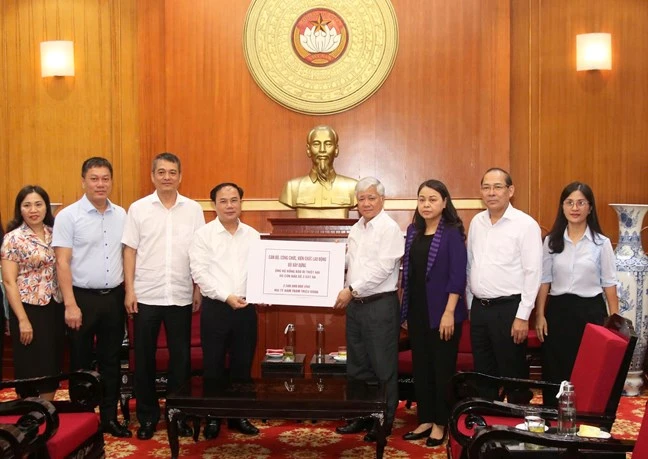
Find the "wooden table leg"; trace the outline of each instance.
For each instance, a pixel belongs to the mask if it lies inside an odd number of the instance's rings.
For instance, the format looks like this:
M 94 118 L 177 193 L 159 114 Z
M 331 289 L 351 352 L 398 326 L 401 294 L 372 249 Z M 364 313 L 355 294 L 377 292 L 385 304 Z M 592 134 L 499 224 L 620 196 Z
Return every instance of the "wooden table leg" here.
M 376 459 L 382 459 L 385 447 L 387 442 L 386 439 L 386 432 L 385 427 L 384 418 L 382 414 L 378 416 L 372 416 L 375 422 L 376 430 Z
M 166 420 L 167 426 L 167 431 L 169 443 L 171 454 L 172 459 L 177 459 L 179 454 L 178 426 L 178 420 L 183 417 L 181 412 L 179 410 L 171 408 L 172 409 L 166 408 L 165 413 Z

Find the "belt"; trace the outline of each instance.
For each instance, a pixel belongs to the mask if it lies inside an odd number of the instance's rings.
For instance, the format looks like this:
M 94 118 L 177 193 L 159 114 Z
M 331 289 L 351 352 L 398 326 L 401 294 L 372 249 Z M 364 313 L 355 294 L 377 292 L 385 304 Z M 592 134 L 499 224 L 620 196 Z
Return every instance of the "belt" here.
M 371 295 L 364 297 L 354 297 L 352 300 L 353 302 L 361 304 L 364 304 L 376 301 L 382 298 L 394 295 L 396 294 L 396 291 L 392 291 L 388 292 L 384 292 Z
M 122 288 L 122 284 L 112 288 L 100 289 L 90 289 L 77 287 L 73 287 L 74 289 L 92 294 L 103 296 L 103 295 L 107 295 L 121 288 Z
M 474 299 L 478 301 L 481 305 L 487 307 L 510 302 L 515 301 L 521 301 L 521 294 L 515 294 L 513 295 L 505 296 L 494 298 L 488 299 L 484 299 L 475 297 Z

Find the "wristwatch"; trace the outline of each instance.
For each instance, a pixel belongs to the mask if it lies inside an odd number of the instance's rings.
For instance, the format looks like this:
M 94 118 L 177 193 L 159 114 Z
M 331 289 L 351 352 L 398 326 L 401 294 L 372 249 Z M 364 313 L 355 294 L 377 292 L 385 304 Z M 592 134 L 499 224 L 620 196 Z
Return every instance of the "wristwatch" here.
M 353 297 L 357 297 L 359 296 L 357 290 L 356 292 L 350 284 L 348 287 Z

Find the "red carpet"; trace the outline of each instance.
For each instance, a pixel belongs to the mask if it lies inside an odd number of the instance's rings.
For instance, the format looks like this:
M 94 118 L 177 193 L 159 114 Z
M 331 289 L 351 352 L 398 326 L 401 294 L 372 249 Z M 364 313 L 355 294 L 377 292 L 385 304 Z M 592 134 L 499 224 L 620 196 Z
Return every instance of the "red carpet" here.
M 252 421 L 261 431 L 258 436 L 250 437 L 228 430 L 225 422 L 218 439 L 207 441 L 201 436 L 196 444 L 191 438 L 180 438 L 180 457 L 185 458 L 224 459 L 233 458 L 276 458 L 299 459 L 354 458 L 375 458 L 375 445 L 364 442 L 361 435 L 337 435 L 333 429 L 342 423 L 337 421 L 304 422 L 300 423 L 289 421 L 269 421 L 265 424 L 259 420 Z M 446 457 L 445 445 L 434 448 L 427 448 L 422 440 L 410 442 L 402 440 L 402 435 L 415 428 L 417 424 L 415 406 L 408 410 L 403 403 L 399 406 L 393 433 L 389 438 L 384 458 L 413 458 L 440 459 Z M 170 454 L 164 422 L 160 424 L 153 440 L 141 441 L 134 438 L 126 440 L 106 436 L 106 457 L 110 459 L 143 458 L 168 458 Z M 632 439 L 636 438 L 648 396 L 640 397 L 622 397 L 616 421 L 612 431 L 613 437 Z M 6 400 L 15 397 L 14 391 L 3 391 L 0 395 L 0 399 Z M 137 421 L 132 421 L 130 427 L 134 435 L 138 426 Z

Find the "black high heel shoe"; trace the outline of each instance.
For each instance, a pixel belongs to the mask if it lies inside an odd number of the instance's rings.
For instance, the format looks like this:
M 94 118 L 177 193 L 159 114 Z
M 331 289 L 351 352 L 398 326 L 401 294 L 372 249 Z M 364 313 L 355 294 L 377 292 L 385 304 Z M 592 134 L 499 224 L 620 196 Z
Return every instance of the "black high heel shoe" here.
M 422 439 L 428 437 L 430 435 L 432 428 L 428 428 L 428 429 L 418 433 L 411 431 L 403 435 L 402 439 L 409 441 Z
M 448 431 L 447 426 L 444 428 L 442 437 L 439 439 L 428 437 L 425 443 L 427 447 L 435 447 L 440 445 L 444 443 Z

